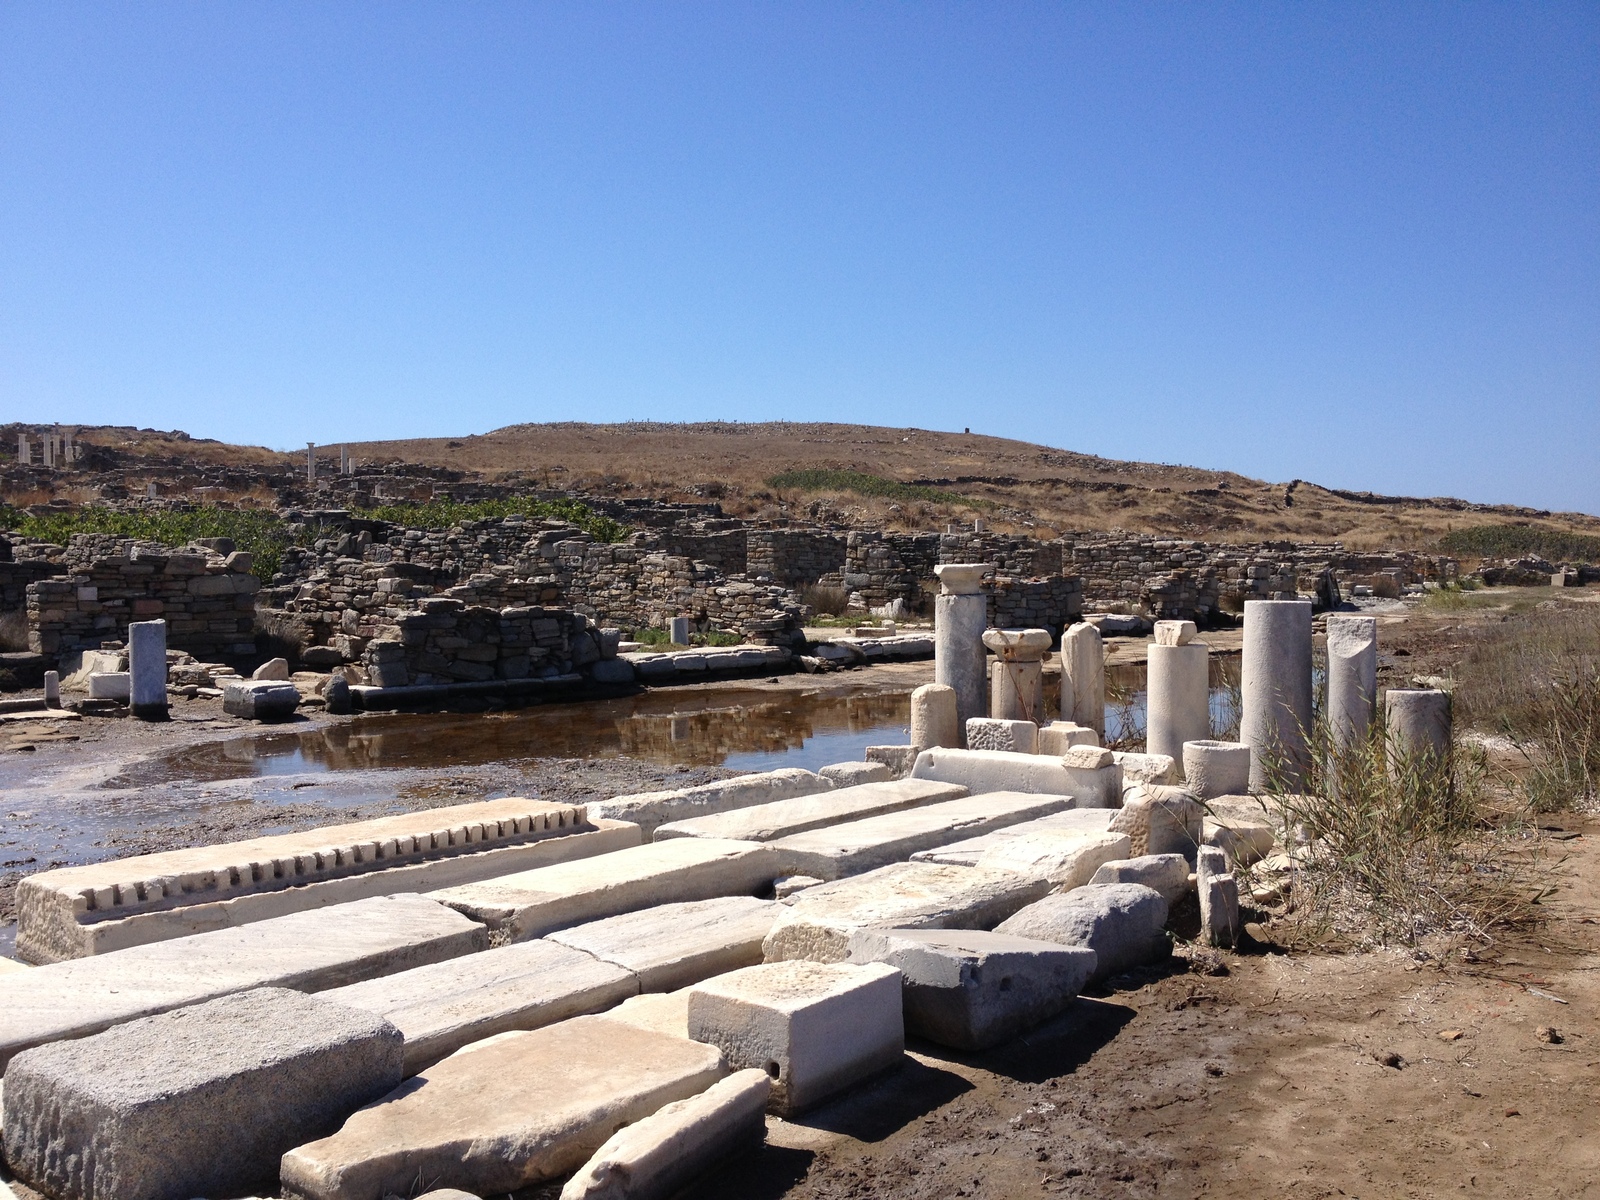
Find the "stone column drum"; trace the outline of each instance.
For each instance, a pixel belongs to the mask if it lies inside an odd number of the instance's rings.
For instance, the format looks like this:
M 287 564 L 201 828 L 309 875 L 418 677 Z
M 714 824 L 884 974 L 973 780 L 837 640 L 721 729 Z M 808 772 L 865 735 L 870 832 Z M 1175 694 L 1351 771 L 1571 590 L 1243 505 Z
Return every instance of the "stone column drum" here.
M 1151 644 L 1148 649 L 1147 753 L 1170 755 L 1176 763 L 1183 763 L 1184 743 L 1208 739 L 1211 733 L 1209 702 L 1209 646 L 1202 642 L 1191 641 L 1181 645 Z
M 1049 630 L 1034 628 L 1021 630 L 988 629 L 983 636 L 983 644 L 994 652 L 997 660 L 990 667 L 990 716 L 1000 719 L 1030 721 L 1037 725 L 1044 724 L 1044 703 L 1041 659 L 1048 650 L 1052 639 Z
M 1448 770 L 1451 751 L 1452 716 L 1450 693 L 1437 689 L 1389 689 L 1385 694 L 1388 766 L 1392 776 L 1409 764 L 1421 772 Z
M 1374 715 L 1377 695 L 1377 621 L 1376 617 L 1332 614 L 1327 619 L 1327 711 L 1331 736 L 1335 746 L 1342 747 L 1357 743 L 1366 737 Z
M 1250 788 L 1259 792 L 1268 786 L 1269 766 L 1276 763 L 1277 781 L 1292 788 L 1300 785 L 1306 765 L 1307 739 L 1313 720 L 1312 681 L 1312 605 L 1310 600 L 1246 600 L 1243 643 L 1241 740 L 1252 749 Z
M 966 720 L 987 715 L 986 651 L 982 639 L 987 626 L 987 596 L 981 591 L 983 576 L 993 567 L 989 564 L 939 564 L 934 568 L 942 589 L 935 599 L 935 682 L 954 688 L 956 696 L 958 729 L 964 746 Z
M 129 623 L 128 652 L 130 684 L 130 711 L 136 718 L 162 720 L 168 716 L 166 641 L 167 626 L 164 620 Z
M 913 690 L 910 700 L 910 744 L 918 751 L 932 747 L 961 748 L 963 744 L 962 729 L 958 722 L 956 693 L 952 687 L 940 684 L 925 684 Z
M 1061 692 L 1061 718 L 1093 729 L 1103 739 L 1105 731 L 1105 692 L 1104 645 L 1099 630 L 1093 625 L 1085 622 L 1072 626 L 1063 634 L 1061 646 L 1062 673 Z

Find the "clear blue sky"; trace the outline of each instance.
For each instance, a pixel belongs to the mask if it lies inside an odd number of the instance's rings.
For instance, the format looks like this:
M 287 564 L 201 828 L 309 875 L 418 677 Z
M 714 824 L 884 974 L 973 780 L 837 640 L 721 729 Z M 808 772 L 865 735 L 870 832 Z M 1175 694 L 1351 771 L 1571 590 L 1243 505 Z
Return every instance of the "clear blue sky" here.
M 1600 512 L 1600 4 L 1043 4 L 9 3 L 0 9 L 0 418 L 144 425 L 266 445 L 480 432 L 512 422 L 566 419 L 828 419 L 1005 434 L 1104 455 L 1235 469 L 1253 476 Z

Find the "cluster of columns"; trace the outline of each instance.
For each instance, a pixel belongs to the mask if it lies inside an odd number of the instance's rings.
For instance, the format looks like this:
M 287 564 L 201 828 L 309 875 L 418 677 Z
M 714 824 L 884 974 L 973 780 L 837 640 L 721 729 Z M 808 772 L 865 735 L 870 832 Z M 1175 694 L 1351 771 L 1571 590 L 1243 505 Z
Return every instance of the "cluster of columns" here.
M 355 474 L 356 461 L 349 451 L 349 447 L 341 445 L 339 449 L 340 457 L 339 474 L 346 475 L 351 475 Z M 307 481 L 313 483 L 317 480 L 316 443 L 307 442 Z
M 78 461 L 81 457 L 81 446 L 74 441 L 74 431 L 62 432 L 58 429 L 44 436 L 39 443 L 42 455 L 41 464 L 48 467 L 62 467 Z M 33 458 L 33 443 L 26 433 L 19 433 L 17 457 L 19 463 L 31 466 Z

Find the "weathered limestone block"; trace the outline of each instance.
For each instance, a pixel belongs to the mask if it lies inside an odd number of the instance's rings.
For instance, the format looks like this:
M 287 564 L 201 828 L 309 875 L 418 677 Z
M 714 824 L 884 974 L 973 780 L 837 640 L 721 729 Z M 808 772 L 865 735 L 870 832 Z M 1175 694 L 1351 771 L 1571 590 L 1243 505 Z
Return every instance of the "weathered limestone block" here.
M 593 859 L 559 864 L 432 893 L 433 898 L 495 929 L 504 931 L 516 942 L 565 927 L 666 903 L 736 895 L 751 895 L 767 887 L 779 873 L 778 860 L 769 844 L 706 838 L 677 838 L 618 851 Z
M 1240 740 L 1252 748 L 1251 789 L 1258 792 L 1274 784 L 1295 788 L 1306 767 L 1307 737 L 1312 725 L 1312 603 L 1308 600 L 1246 600 L 1241 679 L 1242 712 Z
M 1191 641 L 1180 645 L 1151 644 L 1148 651 L 1147 749 L 1149 753 L 1169 756 L 1176 762 L 1181 761 L 1183 743 L 1209 737 L 1211 733 L 1209 679 L 1210 649 L 1204 642 Z
M 131 675 L 127 672 L 97 672 L 87 675 L 87 686 L 88 694 L 91 699 L 112 699 L 127 702 L 131 695 Z
M 785 1117 L 802 1111 L 903 1060 L 904 1042 L 900 971 L 880 963 L 854 965 L 793 961 L 769 963 L 733 972 L 699 984 L 689 992 L 688 1019 L 690 1038 L 719 1047 L 733 1069 L 757 1068 L 766 1072 L 773 1081 L 768 1108 Z
M 223 706 L 226 713 L 233 716 L 263 721 L 288 719 L 293 716 L 300 703 L 300 693 L 291 681 L 239 681 L 226 683 L 223 689 Z
M 1042 726 L 1038 729 L 1036 753 L 1043 755 L 1061 756 L 1068 749 L 1075 746 L 1099 746 L 1099 736 L 1093 729 L 1070 722 L 1057 720 Z
M 937 748 L 920 752 L 911 777 L 964 785 L 972 795 L 1001 791 L 1070 796 L 1081 807 L 1114 807 L 1121 794 L 1121 769 L 1114 765 L 1092 768 L 1070 766 L 1066 759 L 1037 755 L 975 750 L 956 750 Z
M 514 1032 L 469 1045 L 350 1117 L 334 1135 L 299 1146 L 282 1157 L 280 1178 L 285 1195 L 313 1200 L 377 1200 L 415 1190 L 419 1179 L 431 1186 L 457 1188 L 481 1196 L 502 1195 L 576 1170 L 619 1128 L 647 1117 L 669 1103 L 701 1093 L 723 1076 L 722 1054 L 714 1047 L 664 1035 L 599 1016 L 583 1016 L 528 1032 Z
M 1236 877 L 1227 870 L 1227 857 L 1218 847 L 1201 847 L 1197 868 L 1197 882 L 1201 913 L 1201 936 L 1213 946 L 1233 946 L 1237 944 L 1240 929 L 1239 892 Z
M 693 985 L 670 992 L 645 993 L 627 999 L 606 1013 L 607 1018 L 679 1038 L 688 1038 L 687 1013 L 689 995 Z
M 762 962 L 762 942 L 783 910 L 781 904 L 748 896 L 733 896 L 681 903 L 670 903 L 581 925 L 547 935 L 544 940 L 567 946 L 633 973 L 642 991 L 669 991 L 724 972 Z
M 1159 620 L 1154 623 L 1154 640 L 1156 645 L 1166 647 L 1177 647 L 1190 644 L 1198 634 L 1195 622 L 1188 620 Z
M 839 789 L 873 783 L 890 781 L 893 777 L 888 768 L 881 763 L 853 761 L 827 765 L 823 767 L 817 772 L 821 777 L 829 780 L 835 788 Z
M 1191 859 L 1202 838 L 1204 809 L 1192 795 L 1182 788 L 1153 784 L 1136 787 L 1126 794 L 1123 806 L 1113 818 L 1110 829 L 1128 834 L 1132 844 L 1132 858 L 1153 854 L 1179 853 Z
M 638 827 L 616 822 L 587 823 L 582 806 L 509 797 L 229 843 L 191 848 L 48 871 L 23 879 L 18 889 L 18 953 L 32 962 L 50 962 L 265 920 L 298 911 L 382 895 L 431 890 L 639 844 Z
M 1136 884 L 1089 885 L 1069 892 L 1053 894 L 1023 909 L 997 927 L 997 932 L 1092 949 L 1096 954 L 1096 966 L 1090 982 L 1107 979 L 1143 964 L 1164 959 L 1170 952 L 1170 942 L 1164 930 L 1168 909 L 1167 902 L 1153 889 Z
M 796 768 L 784 768 L 775 771 L 742 776 L 687 788 L 629 795 L 588 803 L 589 816 L 629 821 L 640 825 L 646 840 L 660 824 L 831 790 L 833 783 L 811 772 Z
M 44 1043 L 87 1036 L 125 1022 L 255 988 L 271 986 L 320 991 L 487 948 L 488 931 L 431 899 L 413 895 L 378 898 L 296 914 L 248 925 L 0 975 L 0 1069 L 19 1051 Z
M 889 769 L 894 780 L 908 778 L 919 749 L 914 745 L 887 745 L 885 746 L 869 746 L 864 749 L 864 759 L 870 762 L 881 763 Z
M 1390 774 L 1397 776 L 1408 770 L 1423 775 L 1448 772 L 1451 758 L 1452 718 L 1450 693 L 1437 689 L 1391 689 L 1385 691 L 1386 751 Z
M 1247 866 L 1273 853 L 1281 818 L 1266 808 L 1260 797 L 1247 795 L 1229 795 L 1207 801 L 1207 814 L 1203 826 L 1203 842 L 1225 851 L 1229 864 Z
M 1376 617 L 1330 614 L 1327 619 L 1327 710 L 1330 734 L 1336 746 L 1346 746 L 1360 741 L 1366 737 L 1374 716 L 1377 697 L 1378 635 Z
M 941 684 L 925 684 L 913 690 L 910 701 L 910 745 L 918 750 L 934 746 L 957 747 L 961 745 L 961 729 L 957 717 L 957 700 L 954 688 Z
M 866 928 L 851 935 L 850 962 L 882 962 L 901 971 L 906 1031 L 945 1046 L 971 1051 L 987 1049 L 1020 1034 L 1071 1006 L 1097 964 L 1094 951 L 987 931 Z
M 354 1110 L 392 1089 L 401 1079 L 401 1035 L 379 1017 L 292 991 L 270 987 L 131 1022 L 83 1040 L 38 1047 L 17 1055 L 5 1070 L 4 1139 L 6 1160 L 21 1179 L 58 1200 L 180 1200 L 203 1195 L 234 1195 L 273 1185 L 281 1155 L 302 1141 L 330 1133 Z
M 998 796 L 990 794 L 911 808 L 784 837 L 772 843 L 784 875 L 806 875 L 830 881 L 907 859 L 915 852 L 1043 816 L 1066 807 L 1071 801 L 1061 796 L 1015 795 Z
M 1061 830 L 1044 830 L 1000 841 L 979 855 L 976 865 L 983 868 L 1009 870 L 1045 878 L 1060 890 L 1067 890 L 1087 884 L 1101 864 L 1126 856 L 1130 851 L 1131 842 L 1125 833 L 1084 833 Z
M 288 681 L 291 677 L 288 661 L 284 658 L 278 657 L 269 660 L 257 667 L 251 674 L 250 679 L 257 680 Z
M 721 1161 L 759 1147 L 765 1140 L 765 1114 L 772 1082 L 764 1069 L 740 1069 L 697 1096 L 671 1104 L 614 1134 L 564 1186 L 559 1200 L 668 1200 Z
M 129 703 L 132 716 L 145 719 L 165 719 L 168 713 L 167 684 L 167 622 L 162 620 L 129 623 L 128 629 L 128 647 L 130 686 Z
M 1124 791 L 1134 786 L 1149 783 L 1175 785 L 1180 782 L 1176 761 L 1169 755 L 1116 751 L 1111 754 L 1122 771 L 1122 784 Z
M 1244 794 L 1248 789 L 1251 758 L 1250 747 L 1243 743 L 1227 742 L 1208 739 L 1186 741 L 1183 746 L 1184 776 L 1188 789 L 1202 801 L 1225 795 Z
M 1042 833 L 1065 833 L 1083 837 L 1106 834 L 1117 810 L 1107 809 L 1080 809 L 1074 808 L 925 851 L 912 855 L 911 861 L 961 866 L 976 866 L 984 853 L 990 849 L 1021 837 L 1029 837 Z M 990 793 L 991 796 L 1002 796 L 1008 793 Z
M 468 1044 L 508 1031 L 533 1029 L 610 1007 L 639 992 L 639 980 L 631 971 L 575 949 L 540 939 L 424 966 L 321 993 L 322 998 L 370 1012 L 391 1022 L 404 1036 L 404 1075 L 413 1076 Z
M 1043 879 L 1011 872 L 925 863 L 903 863 L 804 890 L 787 900 L 788 911 L 780 916 L 763 945 L 767 962 L 795 959 L 840 963 L 848 957 L 850 935 L 857 929 L 868 926 L 920 928 L 992 928 L 1017 910 L 1047 894 L 1051 886 Z
M 1019 720 L 988 718 L 970 718 L 966 724 L 966 746 L 972 750 L 987 750 L 1029 754 L 1037 753 L 1038 727 L 1030 720 Z
M 963 786 L 920 780 L 896 780 L 840 788 L 830 791 L 661 825 L 655 830 L 654 841 L 664 841 L 674 837 L 711 837 L 764 842 L 803 832 L 886 813 L 962 798 L 968 793 Z
M 1052 639 L 1048 629 L 988 629 L 983 636 L 983 643 L 996 654 L 996 661 L 990 665 L 990 685 L 989 714 L 996 718 L 1028 721 L 1036 725 L 1043 722 L 1042 656 L 1048 651 Z
M 1099 867 L 1088 882 L 1093 885 L 1131 883 L 1146 886 L 1160 893 L 1169 906 L 1173 905 L 1190 890 L 1190 863 L 1181 854 L 1157 854 L 1133 858 L 1108 861 Z

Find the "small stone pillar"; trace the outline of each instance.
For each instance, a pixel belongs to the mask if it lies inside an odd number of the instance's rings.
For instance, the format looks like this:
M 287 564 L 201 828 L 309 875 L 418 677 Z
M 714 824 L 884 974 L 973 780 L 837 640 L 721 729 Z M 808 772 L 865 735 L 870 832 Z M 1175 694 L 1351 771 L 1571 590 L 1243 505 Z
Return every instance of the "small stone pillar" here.
M 308 442 L 307 459 L 307 481 L 315 483 L 316 477 L 315 444 Z
M 1103 739 L 1105 730 L 1105 676 L 1103 640 L 1097 626 L 1083 621 L 1071 627 L 1063 634 L 1061 646 L 1062 675 L 1061 688 L 1061 718 L 1092 729 Z
M 925 684 L 912 691 L 910 701 L 910 745 L 918 751 L 932 747 L 961 748 L 963 741 L 957 714 L 957 699 L 955 689 L 941 684 Z
M 1243 744 L 1208 739 L 1186 741 L 1182 748 L 1182 766 L 1187 788 L 1203 801 L 1226 795 L 1244 794 L 1249 786 L 1251 755 L 1249 747 Z
M 1199 847 L 1196 860 L 1196 880 L 1201 913 L 1201 937 L 1212 946 L 1235 946 L 1238 942 L 1240 927 L 1239 894 L 1236 876 L 1230 871 L 1227 853 L 1219 847 L 1204 845 Z
M 1313 719 L 1312 686 L 1312 601 L 1296 600 L 1246 600 L 1243 639 L 1241 740 L 1252 749 L 1250 788 L 1258 792 L 1269 786 L 1269 767 L 1275 766 L 1277 781 L 1289 787 L 1299 787 L 1306 766 L 1307 738 Z
M 45 705 L 50 708 L 60 708 L 59 673 L 54 670 L 45 672 L 43 685 Z
M 1385 694 L 1385 713 L 1387 736 L 1387 755 L 1390 774 L 1394 776 L 1407 766 L 1421 772 L 1448 770 L 1451 752 L 1452 717 L 1450 693 L 1436 689 L 1389 689 Z
M 1021 630 L 988 629 L 983 635 L 983 644 L 996 654 L 996 661 L 990 665 L 990 715 L 998 719 L 1028 721 L 1038 725 L 1044 724 L 1044 703 L 1042 677 L 1042 657 L 1048 650 L 1052 639 L 1048 629 L 1033 628 Z
M 935 601 L 935 681 L 953 688 L 956 695 L 958 729 L 964 742 L 965 723 L 969 718 L 987 716 L 986 651 L 982 639 L 988 625 L 986 596 L 982 591 L 983 576 L 992 569 L 991 564 L 939 564 L 934 569 L 942 587 Z
M 682 645 L 688 645 L 690 636 L 690 619 L 681 615 L 670 618 L 668 625 L 669 636 L 672 643 Z
M 1336 615 L 1327 617 L 1327 711 L 1331 736 L 1336 747 L 1344 747 L 1361 741 L 1367 736 L 1375 711 L 1377 692 L 1377 619 L 1371 616 Z
M 167 627 L 165 620 L 131 623 L 128 627 L 128 651 L 130 686 L 130 710 L 133 716 L 149 720 L 163 720 L 168 716 L 166 643 Z
M 1155 627 L 1156 641 L 1147 648 L 1147 753 L 1169 755 L 1181 768 L 1184 743 L 1210 738 L 1209 645 L 1193 640 L 1197 629 L 1192 621 L 1157 621 Z
M 22 465 L 31 465 L 31 449 L 29 440 L 26 434 L 18 433 L 18 462 Z

